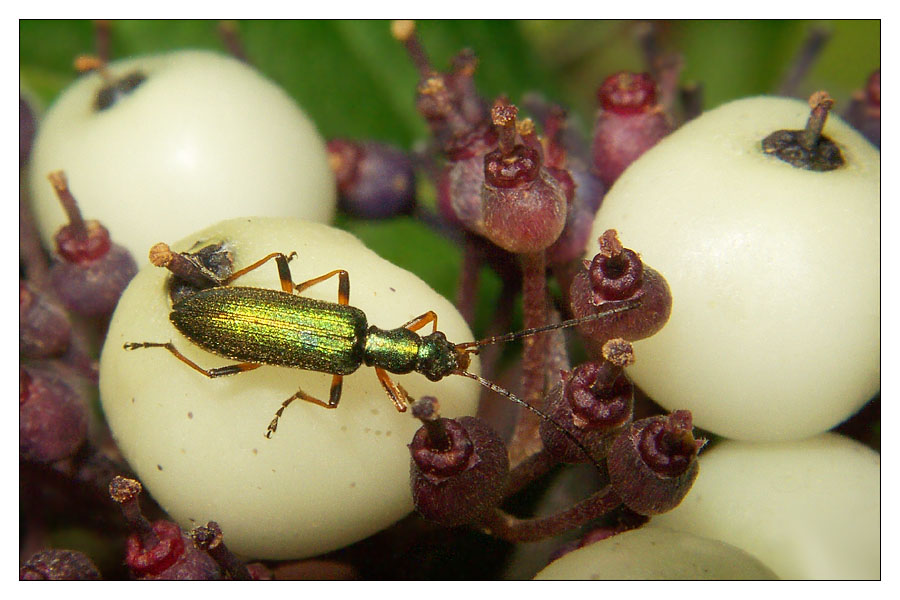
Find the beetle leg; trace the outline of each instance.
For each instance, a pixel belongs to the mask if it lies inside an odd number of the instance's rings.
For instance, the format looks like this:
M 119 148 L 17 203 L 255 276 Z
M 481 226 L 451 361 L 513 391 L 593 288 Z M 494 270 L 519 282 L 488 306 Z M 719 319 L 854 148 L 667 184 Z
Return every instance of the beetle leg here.
M 141 348 L 146 348 L 159 347 L 164 348 L 185 364 L 209 378 L 213 378 L 240 373 L 256 369 L 263 365 L 260 363 L 247 362 L 210 369 L 204 369 L 178 351 L 171 342 L 166 343 L 162 343 L 142 342 L 144 343 L 127 343 L 122 347 L 127 350 L 131 350 Z
M 381 384 L 394 404 L 398 412 L 406 412 L 409 401 L 408 394 L 404 388 L 392 380 L 384 369 L 379 367 L 375 367 L 376 374 Z
M 429 311 L 411 320 L 402 326 L 402 327 L 412 331 L 417 331 L 429 323 L 433 323 L 433 333 L 437 331 L 437 317 L 436 313 L 432 311 Z
M 334 375 L 332 381 L 329 397 L 329 401 L 325 402 L 305 393 L 301 388 L 296 393 L 283 402 L 281 406 L 276 412 L 275 416 L 268 426 L 265 436 L 270 439 L 277 429 L 278 422 L 284 411 L 287 406 L 297 399 L 301 399 L 316 404 L 325 408 L 333 409 L 337 407 L 340 401 L 343 375 Z
M 338 303 L 342 305 L 349 305 L 349 293 L 350 289 L 349 280 L 349 275 L 347 271 L 342 269 L 337 269 L 326 274 L 309 280 L 296 285 L 294 289 L 299 293 L 307 289 L 312 286 L 336 275 L 339 277 L 338 290 Z
M 227 285 L 242 276 L 258 268 L 271 259 L 275 259 L 282 288 L 283 291 L 291 293 L 294 287 L 288 263 L 297 254 L 293 251 L 289 257 L 281 253 L 272 253 L 249 266 L 235 272 L 223 281 L 222 285 Z

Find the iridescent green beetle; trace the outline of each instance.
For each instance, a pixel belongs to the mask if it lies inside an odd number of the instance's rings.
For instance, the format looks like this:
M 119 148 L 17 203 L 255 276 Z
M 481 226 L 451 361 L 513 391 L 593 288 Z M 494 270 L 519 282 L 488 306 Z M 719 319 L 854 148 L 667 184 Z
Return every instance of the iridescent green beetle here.
M 246 372 L 264 365 L 286 366 L 332 374 L 332 381 L 328 401 L 323 401 L 300 390 L 282 403 L 268 427 L 266 437 L 271 437 L 285 408 L 298 398 L 333 410 L 340 402 L 343 378 L 363 365 L 374 367 L 377 377 L 399 412 L 406 411 L 409 399 L 405 390 L 388 375 L 418 372 L 435 382 L 449 375 L 465 376 L 529 409 L 550 422 L 581 446 L 568 432 L 539 410 L 502 388 L 467 370 L 471 354 L 477 354 L 481 346 L 505 342 L 550 330 L 570 327 L 638 307 L 639 301 L 619 302 L 615 307 L 582 318 L 461 344 L 453 344 L 437 328 L 437 315 L 431 310 L 394 329 L 383 329 L 369 324 L 364 311 L 349 305 L 349 273 L 341 268 L 298 284 L 293 284 L 288 263 L 294 254 L 273 253 L 221 280 L 208 273 L 202 276 L 211 285 L 173 303 L 170 319 L 176 329 L 194 343 L 214 354 L 242 362 L 206 370 L 179 352 L 172 343 L 148 342 L 125 343 L 125 350 L 155 347 L 164 348 L 190 367 L 210 378 Z M 282 290 L 228 285 L 271 260 L 276 261 Z M 322 301 L 297 294 L 334 276 L 338 276 L 338 303 Z M 164 244 L 158 244 L 151 252 L 151 261 L 158 266 L 167 266 L 178 257 Z M 416 332 L 430 324 L 433 332 L 423 337 Z M 203 267 L 189 261 L 197 270 Z

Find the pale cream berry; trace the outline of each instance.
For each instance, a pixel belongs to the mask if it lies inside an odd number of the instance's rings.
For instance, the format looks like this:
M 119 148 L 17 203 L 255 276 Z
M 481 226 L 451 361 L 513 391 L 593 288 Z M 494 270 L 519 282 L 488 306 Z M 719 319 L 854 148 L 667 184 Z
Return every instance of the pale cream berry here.
M 761 141 L 777 129 L 803 129 L 811 111 L 807 102 L 773 97 L 757 97 L 730 102 L 693 120 L 663 140 L 626 169 L 605 198 L 594 223 L 594 239 L 611 227 L 665 277 L 673 298 L 671 316 L 659 334 L 633 344 L 639 359 L 629 372 L 636 384 L 667 409 L 690 409 L 696 425 L 726 437 L 750 440 L 798 439 L 822 432 L 847 419 L 878 391 L 880 383 L 880 153 L 837 116 L 829 115 L 823 132 L 838 145 L 846 162 L 842 167 L 822 173 L 798 168 L 762 151 Z
M 165 283 L 170 273 L 146 263 L 119 300 L 101 357 L 101 403 L 117 443 L 149 493 L 185 530 L 214 519 L 227 532 L 229 549 L 245 557 L 287 559 L 321 554 L 360 540 L 394 523 L 412 510 L 407 446 L 420 424 L 409 412 L 399 414 L 380 384 L 373 369 L 365 366 L 344 378 L 341 402 L 333 411 L 298 399 L 287 407 L 271 440 L 266 438 L 267 427 L 282 402 L 300 389 L 320 399 L 327 399 L 332 376 L 293 368 L 266 366 L 247 372 L 209 380 L 159 347 L 124 351 L 125 342 L 170 342 L 204 369 L 235 363 L 203 350 L 178 333 L 169 320 L 170 304 Z M 177 252 L 196 246 L 224 242 L 230 246 L 238 270 L 273 252 L 298 253 L 289 265 L 296 284 L 340 268 L 349 271 L 351 304 L 365 311 L 370 325 L 393 329 L 430 310 L 437 312 L 439 329 L 453 342 L 471 341 L 471 333 L 454 307 L 417 277 L 381 259 L 346 232 L 295 219 L 243 218 L 222 222 L 170 245 Z M 440 398 L 443 416 L 451 417 L 474 413 L 479 393 L 477 382 L 453 375 L 435 383 L 416 373 L 392 377 L 414 398 L 430 395 Z M 273 261 L 238 279 L 233 285 L 281 288 Z M 337 302 L 337 277 L 312 286 L 301 295 Z M 431 333 L 430 324 L 419 333 Z M 478 371 L 477 359 L 469 370 Z
M 102 110 L 95 105 L 105 80 L 95 71 L 82 75 L 59 96 L 40 124 L 30 163 L 30 184 L 35 215 L 44 242 L 51 248 L 53 234 L 67 221 L 46 177 L 49 172 L 65 170 L 85 218 L 98 219 L 108 228 L 114 240 L 127 247 L 138 261 L 160 239 L 177 239 L 212 222 L 245 214 L 302 218 L 326 223 L 333 217 L 336 200 L 334 178 L 328 166 L 324 142 L 307 116 L 283 90 L 241 61 L 208 51 L 185 50 L 127 59 L 108 64 L 107 71 L 114 78 L 140 72 L 146 79 Z

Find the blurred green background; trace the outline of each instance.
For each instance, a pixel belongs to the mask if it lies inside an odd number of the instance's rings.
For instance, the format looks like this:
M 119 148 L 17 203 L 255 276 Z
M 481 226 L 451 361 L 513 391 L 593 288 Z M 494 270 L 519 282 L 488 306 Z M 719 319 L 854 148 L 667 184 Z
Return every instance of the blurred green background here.
M 311 116 L 325 138 L 344 137 L 380 139 L 408 148 L 425 137 L 426 129 L 413 104 L 418 75 L 401 45 L 391 37 L 387 21 L 238 21 L 238 33 L 251 63 L 289 92 Z M 604 77 L 618 70 L 647 70 L 635 37 L 636 23 L 619 21 L 419 21 L 417 30 L 434 67 L 446 69 L 452 56 L 464 46 L 474 49 L 480 60 L 476 80 L 482 94 L 488 98 L 506 93 L 515 104 L 526 91 L 536 90 L 570 108 L 585 134 L 589 133 L 595 107 L 595 90 Z M 663 48 L 683 52 L 685 65 L 682 82 L 703 82 L 706 109 L 742 96 L 774 92 L 811 29 L 822 26 L 832 34 L 821 56 L 795 92 L 804 97 L 816 89 L 829 90 L 841 112 L 853 90 L 860 88 L 870 72 L 880 66 L 880 21 L 677 21 L 660 24 Z M 20 85 L 46 107 L 76 75 L 71 65 L 76 55 L 95 52 L 94 24 L 90 21 L 20 21 Z M 419 274 L 442 293 L 452 299 L 459 265 L 459 253 L 455 246 L 408 218 L 372 224 L 341 217 L 339 225 L 354 232 L 384 257 Z M 111 59 L 181 48 L 206 48 L 225 52 L 216 21 L 114 21 L 111 25 Z

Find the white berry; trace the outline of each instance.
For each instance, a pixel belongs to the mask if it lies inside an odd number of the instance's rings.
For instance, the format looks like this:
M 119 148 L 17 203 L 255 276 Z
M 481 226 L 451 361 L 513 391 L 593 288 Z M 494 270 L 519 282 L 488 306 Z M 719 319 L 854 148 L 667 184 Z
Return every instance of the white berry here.
M 784 579 L 879 579 L 880 572 L 880 459 L 877 453 L 859 443 L 829 432 L 806 440 L 781 442 L 753 442 L 725 441 L 700 455 L 700 473 L 690 493 L 676 509 L 653 519 L 654 524 L 722 541 L 738 547 L 755 556 Z
M 248 558 L 287 559 L 318 555 L 365 538 L 400 519 L 412 510 L 407 446 L 420 423 L 408 412 L 398 413 L 371 368 L 364 366 L 344 379 L 340 406 L 332 410 L 299 400 L 287 407 L 271 440 L 265 437 L 267 427 L 282 402 L 300 389 L 320 399 L 328 399 L 331 375 L 284 367 L 264 366 L 249 372 L 209 380 L 160 347 L 124 351 L 125 342 L 171 342 L 190 359 L 206 369 L 235 363 L 203 350 L 178 333 L 169 320 L 168 270 L 147 265 L 139 272 L 124 293 L 114 314 L 101 358 L 100 392 L 103 408 L 119 448 L 152 496 L 186 530 L 213 520 L 221 525 L 230 549 Z M 171 245 L 174 251 L 186 251 L 197 244 L 228 242 L 238 270 L 273 252 L 298 253 L 289 266 L 296 284 L 340 268 L 349 271 L 351 304 L 365 311 L 369 324 L 393 329 L 430 310 L 437 312 L 439 329 L 453 342 L 471 341 L 471 332 L 453 306 L 414 275 L 379 258 L 348 233 L 298 219 L 244 218 L 221 222 Z M 434 383 L 416 373 L 391 377 L 416 398 L 429 394 L 439 398 L 442 416 L 451 417 L 475 413 L 479 392 L 477 382 L 455 375 Z M 236 280 L 233 285 L 281 289 L 276 266 L 272 261 Z M 334 277 L 306 289 L 301 295 L 336 302 L 338 279 Z M 469 369 L 478 372 L 477 360 Z
M 594 239 L 610 228 L 618 230 L 620 239 L 667 279 L 673 298 L 671 317 L 659 334 L 634 344 L 637 361 L 629 373 L 653 399 L 668 409 L 691 409 L 695 425 L 726 437 L 750 440 L 799 439 L 825 431 L 852 415 L 879 390 L 880 381 L 879 216 L 880 202 L 880 152 L 838 117 L 829 116 L 823 133 L 839 145 L 847 164 L 831 172 L 814 172 L 797 168 L 761 151 L 761 140 L 777 129 L 803 129 L 810 111 L 806 102 L 770 97 L 737 100 L 704 114 L 661 141 L 626 170 L 607 195 L 594 223 Z
M 739 549 L 724 543 L 683 532 L 648 526 L 637 530 L 628 531 L 588 545 L 565 555 L 550 564 L 534 577 L 539 580 L 696 580 L 775 579 L 775 574 L 754 557 Z
M 147 77 L 139 86 L 102 111 L 93 104 L 104 83 L 100 75 L 93 72 L 80 77 L 60 95 L 40 124 L 30 167 L 30 185 L 35 215 L 44 242 L 52 248 L 52 236 L 66 220 L 46 176 L 51 171 L 64 170 L 85 218 L 99 220 L 110 230 L 113 241 L 127 247 L 140 262 L 150 245 L 163 239 L 176 239 L 220 219 L 243 215 L 292 216 L 326 223 L 334 214 L 336 200 L 334 178 L 329 168 L 324 143 L 311 121 L 284 91 L 239 60 L 207 51 L 180 51 L 117 61 L 108 66 L 109 73 L 116 78 L 139 70 Z

